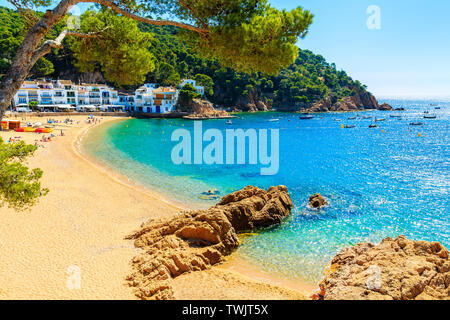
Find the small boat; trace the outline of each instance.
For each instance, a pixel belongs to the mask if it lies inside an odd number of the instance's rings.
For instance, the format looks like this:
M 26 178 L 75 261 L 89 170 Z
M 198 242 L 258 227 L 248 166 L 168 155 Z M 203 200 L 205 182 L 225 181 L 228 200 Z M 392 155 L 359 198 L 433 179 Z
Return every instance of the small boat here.
M 401 115 L 390 115 L 391 118 L 401 118 Z
M 298 117 L 302 120 L 307 120 L 312 119 L 315 117 L 312 115 L 307 115 L 303 116 Z
M 336 118 L 332 120 L 336 121 L 342 121 L 342 119 Z
M 379 118 L 374 120 L 377 122 L 384 121 L 387 119 L 383 118 Z
M 363 116 L 362 119 L 372 119 L 372 117 L 370 116 Z
M 370 123 L 369 128 L 376 128 L 377 126 L 377 124 L 371 124 Z
M 427 119 L 434 119 L 438 116 L 434 115 L 424 115 L 424 118 Z
M 231 125 L 232 123 L 232 121 L 231 120 L 227 120 L 226 123 L 227 124 Z
M 425 114 L 428 114 L 430 112 L 428 111 L 424 111 Z
M 355 120 L 356 118 L 356 116 L 352 117 L 348 117 L 348 120 Z
M 436 110 L 442 109 L 439 107 L 435 107 Z
M 415 126 L 420 126 L 424 124 L 421 122 L 412 122 L 408 125 Z
M 278 119 L 270 119 L 267 121 L 271 122 L 275 122 L 280 120 Z
M 355 128 L 355 125 L 345 125 L 344 128 Z

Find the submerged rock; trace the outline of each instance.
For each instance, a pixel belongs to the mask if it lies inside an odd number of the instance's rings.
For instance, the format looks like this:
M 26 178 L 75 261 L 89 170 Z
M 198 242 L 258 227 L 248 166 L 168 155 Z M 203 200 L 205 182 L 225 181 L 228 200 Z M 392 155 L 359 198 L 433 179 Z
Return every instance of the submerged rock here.
M 316 295 L 316 298 L 328 300 L 358 300 L 362 299 L 373 300 L 386 299 L 390 300 L 431 299 L 450 299 L 450 263 L 448 250 L 438 242 L 417 241 L 409 240 L 404 236 L 400 236 L 395 239 L 389 238 L 384 239 L 379 245 L 368 243 L 361 243 L 349 248 L 344 249 L 334 257 L 326 276 L 320 285 L 320 293 Z
M 328 203 L 325 199 L 320 193 L 317 193 L 309 197 L 309 203 L 310 207 L 315 208 L 320 208 L 320 207 L 328 205 Z
M 226 255 L 231 254 L 239 245 L 237 232 L 262 227 L 267 227 L 281 222 L 290 212 L 293 206 L 290 196 L 285 186 L 271 187 L 266 191 L 256 187 L 249 186 L 226 196 L 216 205 L 206 210 L 183 212 L 171 219 L 155 221 L 150 221 L 142 225 L 141 229 L 127 238 L 135 240 L 135 247 L 143 249 L 143 253 L 135 257 L 132 261 L 133 273 L 127 277 L 129 285 L 135 288 L 135 294 L 142 299 L 173 299 L 173 293 L 170 283 L 172 279 L 186 272 L 204 270 L 222 261 Z

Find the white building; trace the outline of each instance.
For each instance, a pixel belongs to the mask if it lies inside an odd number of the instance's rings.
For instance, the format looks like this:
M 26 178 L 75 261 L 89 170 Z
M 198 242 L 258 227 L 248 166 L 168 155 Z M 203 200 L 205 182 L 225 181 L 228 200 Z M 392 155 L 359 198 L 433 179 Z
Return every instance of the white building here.
M 51 111 L 75 109 L 78 111 L 104 111 L 127 110 L 132 112 L 155 113 L 166 113 L 174 111 L 178 100 L 179 92 L 176 88 L 170 87 L 160 87 L 156 84 L 151 83 L 145 84 L 137 89 L 134 93 L 120 93 L 116 90 L 104 84 L 90 84 L 84 83 L 77 85 L 68 80 L 56 80 L 52 81 L 40 80 L 38 81 L 25 81 L 20 89 L 14 97 L 14 105 L 17 107 L 26 107 L 34 100 L 37 104 L 36 108 L 41 111 Z M 182 82 L 181 87 L 187 83 L 193 84 L 199 94 L 204 95 L 204 86 L 197 86 L 194 80 L 187 79 Z
M 132 112 L 155 113 L 166 113 L 174 111 L 176 105 L 178 100 L 178 91 L 176 88 L 168 87 L 160 87 L 156 84 L 145 84 L 136 90 L 134 96 L 127 94 L 119 94 L 119 103 L 125 103 L 128 110 Z
M 40 80 L 35 81 L 25 81 L 14 97 L 14 105 L 17 107 L 29 106 L 31 102 L 37 103 L 36 109 L 43 111 L 51 111 L 76 109 L 79 111 L 86 111 L 106 110 L 111 111 L 124 109 L 125 105 L 119 105 L 119 98 L 117 90 L 103 84 L 87 84 L 77 85 L 68 80 L 56 80 L 52 81 Z
M 204 93 L 204 87 L 202 86 L 197 85 L 195 80 L 189 79 L 183 79 L 179 87 L 181 89 L 184 85 L 189 84 L 191 84 L 197 91 L 197 93 L 201 94 L 203 97 Z

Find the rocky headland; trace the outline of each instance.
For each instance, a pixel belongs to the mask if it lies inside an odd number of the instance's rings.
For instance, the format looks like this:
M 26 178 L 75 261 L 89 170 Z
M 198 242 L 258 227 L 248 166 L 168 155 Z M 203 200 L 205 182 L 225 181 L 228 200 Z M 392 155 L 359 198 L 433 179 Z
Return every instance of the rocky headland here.
M 336 101 L 332 101 L 332 99 L 324 99 L 309 106 L 305 106 L 304 111 L 307 112 L 348 112 L 355 111 L 374 110 L 378 110 L 389 111 L 393 109 L 389 104 L 385 103 L 380 105 L 377 100 L 370 92 L 366 91 L 357 91 L 354 95 L 341 98 Z
M 200 99 L 194 99 L 187 104 L 179 103 L 177 107 L 177 111 L 187 113 L 183 118 L 192 119 L 203 119 L 224 118 L 231 118 L 230 114 L 223 110 L 219 110 L 215 109 L 213 104 L 208 101 Z
M 286 187 L 282 186 L 272 187 L 266 191 L 256 187 L 250 186 L 230 194 L 222 198 L 218 204 L 206 210 L 201 210 L 182 212 L 176 217 L 166 220 L 154 220 L 144 223 L 139 230 L 127 237 L 134 240 L 135 247 L 141 249 L 141 253 L 132 259 L 132 272 L 127 278 L 129 285 L 134 288 L 135 295 L 142 299 L 174 299 L 171 281 L 183 273 L 204 270 L 223 261 L 225 256 L 230 255 L 239 245 L 238 233 L 256 228 L 269 227 L 280 223 L 291 211 L 293 204 Z
M 394 109 L 387 103 L 379 104 L 376 98 L 369 92 L 355 87 L 353 95 L 343 97 L 339 99 L 328 97 L 319 100 L 313 103 L 294 103 L 290 102 L 282 103 L 273 106 L 264 102 L 258 97 L 254 97 L 238 100 L 235 106 L 230 110 L 233 112 L 241 112 L 239 111 L 249 112 L 268 111 L 274 108 L 279 111 L 290 112 L 309 112 L 313 113 L 326 112 L 346 112 L 370 110 L 375 110 L 390 111 Z
M 400 236 L 394 239 L 387 237 L 378 246 L 371 243 L 360 243 L 352 247 L 344 249 L 334 257 L 324 279 L 320 285 L 320 290 L 313 298 L 328 300 L 419 300 L 450 299 L 450 263 L 448 250 L 438 242 L 417 241 L 409 240 L 404 236 Z

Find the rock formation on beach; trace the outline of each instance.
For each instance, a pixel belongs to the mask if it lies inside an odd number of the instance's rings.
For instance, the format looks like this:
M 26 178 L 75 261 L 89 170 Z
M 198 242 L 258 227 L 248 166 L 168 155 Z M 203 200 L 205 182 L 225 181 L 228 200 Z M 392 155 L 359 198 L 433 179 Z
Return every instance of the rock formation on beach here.
M 173 292 L 170 284 L 172 279 L 186 272 L 204 270 L 222 261 L 228 255 L 239 246 L 237 232 L 263 227 L 268 227 L 281 222 L 291 211 L 293 204 L 286 187 L 282 186 L 272 187 L 266 191 L 253 186 L 249 186 L 226 196 L 216 205 L 206 210 L 182 212 L 176 217 L 165 220 L 151 221 L 144 223 L 138 231 L 127 238 L 133 239 L 136 247 L 141 249 L 141 253 L 132 259 L 133 272 L 127 278 L 129 285 L 134 287 L 135 295 L 142 299 L 173 299 Z
M 394 239 L 388 237 L 378 245 L 363 243 L 344 249 L 334 257 L 325 278 L 320 285 L 320 291 L 315 297 L 316 299 L 335 300 L 377 300 L 386 299 L 390 300 L 431 299 L 450 299 L 450 263 L 448 250 L 438 242 L 417 241 L 409 240 L 404 236 L 400 236 Z
M 320 207 L 328 205 L 328 203 L 325 199 L 320 193 L 317 193 L 309 197 L 309 203 L 310 207 L 315 208 L 320 208 Z

